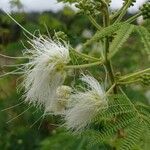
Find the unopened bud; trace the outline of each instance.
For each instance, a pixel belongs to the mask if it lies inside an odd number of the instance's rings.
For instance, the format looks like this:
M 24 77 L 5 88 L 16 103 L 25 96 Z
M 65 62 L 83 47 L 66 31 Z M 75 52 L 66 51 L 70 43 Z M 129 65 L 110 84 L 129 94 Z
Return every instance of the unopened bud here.
M 53 40 L 57 39 L 55 40 L 62 39 L 64 41 L 68 41 L 68 37 L 63 31 L 60 31 L 56 32 L 53 38 L 55 39 Z
M 143 5 L 141 9 L 140 9 L 142 13 L 144 19 L 149 19 L 150 17 L 150 2 L 147 2 L 147 3 Z

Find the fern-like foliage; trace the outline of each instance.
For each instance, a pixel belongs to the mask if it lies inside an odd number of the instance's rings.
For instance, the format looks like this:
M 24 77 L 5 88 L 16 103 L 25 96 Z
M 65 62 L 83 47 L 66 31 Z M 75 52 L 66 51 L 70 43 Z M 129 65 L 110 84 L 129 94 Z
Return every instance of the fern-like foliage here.
M 115 116 L 120 115 L 123 113 L 128 113 L 133 112 L 135 111 L 131 105 L 131 103 L 122 95 L 111 95 L 113 96 L 109 97 L 108 108 L 106 111 L 100 112 L 101 113 L 94 118 L 95 120 L 93 121 L 98 121 L 98 120 L 103 118 L 109 120 L 107 119 L 111 119 Z
M 134 148 L 140 140 L 140 138 L 142 135 L 144 128 L 143 124 L 141 123 L 143 122 L 141 122 L 136 121 L 132 123 L 125 131 L 125 136 L 121 141 L 119 147 L 118 145 L 118 150 L 130 150 Z
M 117 32 L 117 34 L 112 43 L 110 47 L 110 52 L 109 56 L 112 57 L 113 56 L 118 52 L 119 48 L 123 47 L 122 46 L 127 40 L 132 32 L 134 28 L 134 25 L 129 24 L 125 24 L 122 26 L 121 27 Z
M 139 104 L 136 104 L 136 108 L 137 108 L 141 116 L 141 117 L 144 121 L 149 129 L 150 131 L 150 110 L 149 106 L 146 105 L 141 103 L 137 103 Z
M 138 32 L 141 38 L 141 42 L 142 41 L 144 45 L 144 49 L 150 60 L 150 35 L 149 31 L 145 28 L 141 26 L 139 27 L 140 26 L 136 27 L 136 29 Z
M 116 23 L 118 24 L 114 24 L 110 26 L 106 27 L 101 30 L 96 32 L 94 36 L 85 43 L 84 46 L 85 47 L 93 43 L 94 42 L 96 42 L 102 39 L 102 38 L 112 36 L 114 32 L 115 33 L 118 29 L 119 31 L 120 27 L 124 24 L 122 23 Z
M 149 106 L 140 103 L 136 104 L 134 104 L 124 95 L 118 95 L 116 96 L 111 96 L 109 99 L 108 109 L 99 113 L 93 120 L 93 124 L 91 126 L 92 129 L 88 130 L 84 133 L 88 138 L 90 142 L 90 145 L 95 145 L 105 143 L 109 143 L 110 145 L 118 150 L 134 150 L 134 149 L 137 145 L 141 145 L 141 138 L 145 131 L 146 132 L 150 132 L 150 111 Z M 146 149 L 141 149 L 144 150 L 148 150 Z M 144 141 L 142 141 L 143 143 L 144 145 Z

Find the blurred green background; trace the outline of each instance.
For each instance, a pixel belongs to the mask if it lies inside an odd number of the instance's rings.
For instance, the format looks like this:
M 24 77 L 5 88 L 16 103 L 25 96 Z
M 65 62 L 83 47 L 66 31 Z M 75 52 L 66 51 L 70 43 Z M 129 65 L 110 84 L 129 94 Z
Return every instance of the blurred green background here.
M 0 79 L 0 146 L 0 150 L 76 150 L 101 149 L 103 150 L 108 149 L 112 149 L 106 146 L 99 146 L 92 148 L 87 147 L 87 143 L 86 139 L 85 139 L 72 135 L 62 127 L 61 127 L 59 123 L 63 121 L 57 117 L 51 116 L 47 116 L 46 118 L 38 120 L 42 116 L 42 111 L 23 103 L 11 109 L 5 111 L 1 111 L 6 108 L 16 105 L 23 101 L 22 92 L 17 92 L 17 87 L 20 81 L 20 77 L 17 75 L 10 75 Z M 69 38 L 69 42 L 75 47 L 80 50 L 81 44 L 83 42 L 93 35 L 95 31 L 95 29 L 90 23 L 86 17 L 81 14 L 77 14 L 70 7 L 65 7 L 64 9 L 56 13 L 52 12 L 34 13 L 12 13 L 12 17 L 13 17 L 22 25 L 28 30 L 32 33 L 37 33 L 40 31 L 41 34 L 48 34 L 47 29 L 52 36 L 54 35 L 54 31 L 56 32 L 61 30 L 66 33 Z M 140 69 L 148 67 L 149 65 L 147 56 L 143 48 L 140 37 L 137 33 L 133 33 L 129 39 L 121 50 L 113 59 L 113 63 L 115 70 L 122 74 L 131 73 L 135 70 L 140 70 Z M 0 53 L 11 56 L 22 56 L 22 52 L 25 48 L 24 45 L 28 45 L 27 42 L 27 38 L 25 34 L 20 27 L 13 22 L 8 16 L 1 11 L 0 14 Z M 149 87 L 142 85 L 133 85 L 127 86 L 125 89 L 128 94 L 130 98 L 139 101 L 143 101 L 146 103 L 150 103 L 150 92 Z M 0 56 L 0 75 L 4 74 L 11 71 L 16 68 L 12 67 L 7 67 L 4 65 L 11 65 L 20 63 L 24 62 L 21 60 L 17 60 L 6 58 Z M 100 79 L 99 75 L 100 76 L 104 76 L 103 69 L 98 70 L 98 68 L 93 68 L 88 70 L 88 72 L 93 72 L 96 77 Z M 91 49 L 87 49 L 83 52 L 87 53 L 94 55 L 100 54 L 97 50 L 98 47 L 92 47 L 92 52 Z M 142 24 L 150 31 L 150 25 L 148 21 L 147 21 Z M 70 83 L 69 82 L 73 76 L 68 78 L 66 83 Z M 10 122 L 9 120 L 15 117 L 18 117 Z M 75 72 L 77 76 L 78 76 L 78 72 Z

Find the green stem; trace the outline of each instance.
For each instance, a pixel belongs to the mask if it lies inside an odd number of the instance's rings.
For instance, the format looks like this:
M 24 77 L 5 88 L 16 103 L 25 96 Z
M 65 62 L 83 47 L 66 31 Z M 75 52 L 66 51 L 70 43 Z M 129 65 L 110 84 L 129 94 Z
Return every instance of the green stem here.
M 120 13 L 119 17 L 116 19 L 115 23 L 116 23 L 120 22 L 122 18 L 123 18 L 126 13 L 127 10 L 131 3 L 131 0 L 128 0 L 128 1 L 124 6 L 121 12 Z
M 108 57 L 109 49 L 109 40 L 107 36 L 104 41 L 105 55 L 105 62 L 109 76 L 112 86 L 115 82 L 115 80 L 113 70 L 111 63 L 111 62 Z M 110 25 L 109 15 L 109 12 L 108 7 L 107 8 L 104 12 L 103 23 L 105 28 L 106 27 Z M 114 89 L 114 93 L 116 93 L 117 92 L 115 86 Z
M 87 17 L 89 18 L 89 19 L 94 26 L 99 30 L 103 29 L 102 28 L 91 15 Z
M 107 95 L 115 88 L 116 84 L 115 83 L 107 90 L 106 95 Z
M 79 69 L 91 67 L 103 64 L 103 61 L 99 61 L 97 62 L 92 63 L 88 64 L 76 65 L 69 65 L 64 68 L 66 69 Z
M 107 37 L 105 40 L 105 44 L 104 42 L 105 46 L 105 62 L 107 69 L 111 82 L 112 85 L 115 81 L 114 78 L 114 75 L 112 67 L 111 62 L 108 58 L 109 46 L 109 41 Z
M 131 78 L 133 78 L 144 73 L 149 72 L 150 72 L 150 68 L 147 68 L 147 69 L 136 72 L 132 74 L 126 75 L 121 77 L 119 81 L 122 81 L 127 80 Z
M 3 9 L 1 10 L 11 19 L 24 31 L 30 35 L 32 37 L 36 39 L 38 38 L 33 34 L 30 32 L 25 28 L 16 20 L 8 13 Z
M 142 15 L 142 12 L 140 12 L 135 15 L 131 17 L 127 20 L 126 19 L 125 23 L 131 23 L 135 21 L 138 17 Z
M 72 52 L 73 52 L 80 57 L 86 59 L 86 60 L 97 61 L 101 60 L 101 59 L 93 57 L 89 55 L 87 55 L 83 53 L 79 52 L 72 48 L 70 48 Z
M 141 116 L 135 106 L 132 102 L 128 97 L 124 91 L 123 91 L 121 87 L 119 87 L 119 88 L 122 93 L 126 98 L 131 105 L 135 111 L 136 113 L 137 111 L 137 114 L 140 118 Z
M 28 57 L 14 57 L 6 55 L 0 54 L 0 56 L 5 58 L 12 59 L 28 59 Z
M 134 80 L 125 82 L 118 82 L 117 84 L 123 85 L 135 83 L 140 81 L 140 79 L 136 79 L 138 80 Z
M 125 6 L 124 4 L 121 8 L 121 9 L 118 10 L 110 19 L 112 20 L 116 18 L 116 17 L 120 15 L 123 10 Z

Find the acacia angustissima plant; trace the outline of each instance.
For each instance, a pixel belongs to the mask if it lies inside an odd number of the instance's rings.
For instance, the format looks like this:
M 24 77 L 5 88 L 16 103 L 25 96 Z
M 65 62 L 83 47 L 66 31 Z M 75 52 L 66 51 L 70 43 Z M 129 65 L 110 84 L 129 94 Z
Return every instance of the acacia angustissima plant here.
M 26 49 L 25 54 L 29 61 L 20 68 L 24 75 L 23 76 L 24 79 L 22 85 L 24 92 L 23 97 L 27 103 L 44 109 L 44 113 L 52 115 L 58 115 L 62 117 L 64 121 L 63 125 L 73 133 L 81 135 L 88 140 L 91 145 L 105 144 L 109 145 L 112 149 L 123 150 L 148 150 L 150 147 L 150 141 L 146 140 L 150 138 L 150 108 L 148 104 L 140 102 L 134 103 L 133 102 L 124 91 L 124 86 L 132 83 L 137 84 L 138 82 L 150 86 L 150 68 L 148 68 L 125 75 L 118 75 L 113 66 L 112 59 L 119 51 L 120 49 L 134 31 L 140 35 L 148 61 L 150 61 L 150 34 L 147 29 L 140 25 L 135 25 L 135 21 L 139 16 L 143 16 L 144 19 L 150 19 L 150 1 L 147 2 L 140 8 L 138 13 L 125 20 L 124 17 L 126 14 L 129 7 L 133 6 L 136 0 L 124 0 L 123 6 L 118 10 L 114 12 L 109 8 L 111 0 L 61 0 L 59 1 L 74 3 L 81 13 L 88 17 L 93 26 L 97 30 L 93 36 L 84 43 L 81 43 L 83 51 L 85 48 L 91 49 L 93 45 L 100 44 L 101 46 L 100 57 L 95 57 L 78 51 L 69 44 L 63 37 L 65 37 L 65 33 L 57 34 L 52 38 L 40 35 L 37 37 L 29 32 L 20 25 L 32 38 L 28 41 L 32 48 Z M 80 86 L 71 86 L 72 84 L 64 84 L 70 71 L 74 70 L 81 71 Z M 103 81 L 99 81 L 99 78 L 94 77 L 94 73 L 91 75 L 86 74 L 82 69 L 95 67 L 104 68 L 107 75 Z M 72 55 L 82 59 L 84 63 L 74 64 Z M 99 22 L 99 18 L 103 18 L 101 22 Z M 17 23 L 9 14 L 8 15 Z

